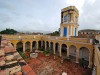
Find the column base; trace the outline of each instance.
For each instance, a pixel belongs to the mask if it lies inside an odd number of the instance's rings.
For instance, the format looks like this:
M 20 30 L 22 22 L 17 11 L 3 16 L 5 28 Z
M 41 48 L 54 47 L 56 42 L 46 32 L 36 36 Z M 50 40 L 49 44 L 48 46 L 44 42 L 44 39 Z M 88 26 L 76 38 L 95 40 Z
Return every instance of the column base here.
M 88 68 L 91 69 L 92 69 L 92 67 L 88 65 Z
M 80 62 L 76 61 L 77 64 Z
M 55 52 L 54 55 L 56 54 Z

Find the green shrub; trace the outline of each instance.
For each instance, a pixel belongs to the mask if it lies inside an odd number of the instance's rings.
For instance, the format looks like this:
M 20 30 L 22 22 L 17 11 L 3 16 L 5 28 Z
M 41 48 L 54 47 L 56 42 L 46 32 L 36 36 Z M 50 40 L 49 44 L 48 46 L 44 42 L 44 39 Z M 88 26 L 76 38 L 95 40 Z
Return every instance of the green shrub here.
M 30 52 L 30 49 L 27 49 L 26 52 Z
M 22 57 L 23 59 L 27 58 L 26 55 L 26 53 L 22 53 Z
M 49 50 L 46 50 L 42 53 L 47 54 L 51 53 L 50 52 Z
M 43 51 L 45 50 L 42 48 L 38 48 L 38 50 Z

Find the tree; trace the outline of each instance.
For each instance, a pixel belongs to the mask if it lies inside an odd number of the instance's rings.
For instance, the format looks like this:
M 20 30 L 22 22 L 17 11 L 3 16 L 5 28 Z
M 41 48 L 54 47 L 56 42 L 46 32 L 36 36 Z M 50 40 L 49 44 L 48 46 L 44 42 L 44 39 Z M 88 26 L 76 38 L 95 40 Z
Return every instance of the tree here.
M 18 32 L 16 30 L 7 28 L 6 29 L 1 31 L 0 34 L 16 34 Z

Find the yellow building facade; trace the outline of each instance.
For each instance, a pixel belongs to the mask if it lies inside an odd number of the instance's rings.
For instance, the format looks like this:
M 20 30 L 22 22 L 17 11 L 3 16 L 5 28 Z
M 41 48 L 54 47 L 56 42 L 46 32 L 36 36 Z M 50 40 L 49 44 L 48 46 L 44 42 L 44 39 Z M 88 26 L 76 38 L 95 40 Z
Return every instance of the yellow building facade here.
M 85 58 L 83 59 L 87 61 L 88 65 L 86 65 L 90 68 L 92 68 L 93 64 L 93 53 L 94 55 L 93 50 L 94 48 L 92 43 L 90 39 L 86 38 L 82 38 L 68 37 L 71 36 L 78 36 L 78 25 L 79 27 L 78 22 L 79 12 L 75 6 L 70 6 L 61 10 L 61 18 L 60 31 L 60 35 L 59 37 L 55 36 L 38 35 L 2 35 L 2 36 L 7 38 L 17 50 L 18 48 L 22 47 L 23 50 L 21 51 L 25 52 L 26 49 L 30 49 L 31 53 L 35 47 L 35 49 L 37 49 L 42 48 L 43 46 L 44 50 L 48 50 L 48 49 L 54 54 L 52 55 L 57 55 L 62 58 L 71 59 L 70 57 L 74 57 L 73 58 L 75 61 L 75 63 L 79 63 L 80 61 L 78 60 Z
M 67 58 L 72 55 L 73 56 L 75 57 L 75 62 L 78 63 L 79 63 L 79 59 L 83 58 L 87 58 L 85 59 L 89 62 L 88 67 L 91 68 L 92 68 L 93 62 L 93 56 L 92 58 L 93 54 L 93 46 L 89 39 L 85 38 L 74 38 L 58 37 L 47 36 L 39 35 L 20 35 L 20 37 L 19 39 L 19 35 L 1 35 L 9 39 L 12 44 L 16 49 L 18 48 L 18 44 L 21 43 L 20 45 L 23 47 L 23 52 L 25 52 L 27 44 L 28 46 L 28 50 L 29 48 L 31 52 L 33 48 L 39 49 L 39 47 L 40 49 L 43 45 L 45 50 L 47 50 L 49 47 L 50 49 L 53 53 L 55 55 L 57 54 L 58 56 L 63 57 L 62 47 L 63 49 L 65 46 L 66 51 L 65 52 L 65 57 Z M 34 46 L 32 45 L 35 44 Z M 82 55 L 80 54 L 83 53 Z M 84 56 L 85 55 L 87 56 Z

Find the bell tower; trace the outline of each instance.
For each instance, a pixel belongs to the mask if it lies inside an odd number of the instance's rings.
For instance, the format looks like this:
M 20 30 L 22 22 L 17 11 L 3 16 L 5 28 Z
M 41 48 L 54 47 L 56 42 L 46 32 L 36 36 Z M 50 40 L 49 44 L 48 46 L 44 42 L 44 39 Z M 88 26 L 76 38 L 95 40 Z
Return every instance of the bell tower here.
M 63 37 L 76 36 L 78 36 L 78 25 L 79 27 L 78 22 L 79 12 L 77 8 L 74 6 L 70 6 L 68 7 L 67 7 L 61 10 L 61 18 L 60 31 L 60 36 Z

